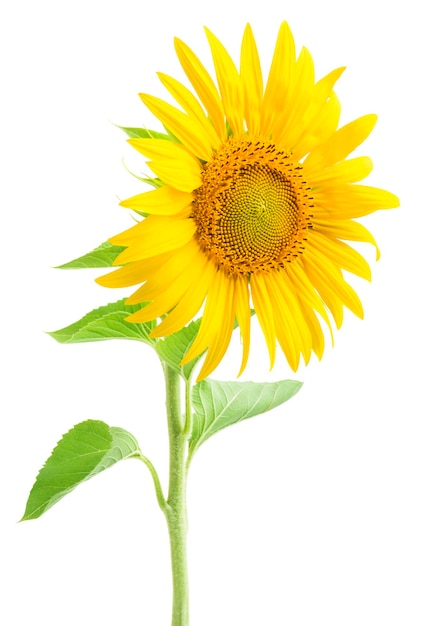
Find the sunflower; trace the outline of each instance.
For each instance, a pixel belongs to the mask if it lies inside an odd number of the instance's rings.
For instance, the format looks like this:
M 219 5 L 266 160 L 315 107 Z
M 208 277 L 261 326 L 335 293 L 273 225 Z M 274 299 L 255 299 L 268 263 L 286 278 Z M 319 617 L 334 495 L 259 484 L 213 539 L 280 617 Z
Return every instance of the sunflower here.
M 365 115 L 339 128 L 340 104 L 333 87 L 345 68 L 338 68 L 315 82 L 312 57 L 305 47 L 296 58 L 294 40 L 287 23 L 281 24 L 265 88 L 255 39 L 249 24 L 244 31 L 239 70 L 220 41 L 206 28 L 216 75 L 216 84 L 193 51 L 184 42 L 175 39 L 175 48 L 180 63 L 197 96 L 177 80 L 162 73 L 159 78 L 180 108 L 151 95 L 139 94 L 143 102 L 168 130 L 168 136 L 129 139 L 129 143 L 146 158 L 157 180 L 157 188 L 124 200 L 121 205 L 147 217 L 109 241 L 125 248 L 114 262 L 122 267 L 97 280 L 106 287 L 140 286 L 126 302 L 148 304 L 126 319 L 138 323 L 163 318 L 150 336 L 160 338 L 178 331 L 203 309 L 201 326 L 182 363 L 186 363 L 208 350 L 198 380 L 212 372 L 225 354 L 236 322 L 240 328 L 243 350 L 241 373 L 247 364 L 250 342 L 250 318 L 252 305 L 264 334 L 272 367 L 278 343 L 294 372 L 298 368 L 301 354 L 307 365 L 313 351 L 320 360 L 324 350 L 324 328 L 341 327 L 344 306 L 362 319 L 363 309 L 359 298 L 342 273 L 346 271 L 370 280 L 370 267 L 364 258 L 346 242 L 369 242 L 379 250 L 371 233 L 355 219 L 377 210 L 399 206 L 398 197 L 385 190 L 358 184 L 373 168 L 368 156 L 347 157 L 368 137 L 376 122 L 376 115 Z

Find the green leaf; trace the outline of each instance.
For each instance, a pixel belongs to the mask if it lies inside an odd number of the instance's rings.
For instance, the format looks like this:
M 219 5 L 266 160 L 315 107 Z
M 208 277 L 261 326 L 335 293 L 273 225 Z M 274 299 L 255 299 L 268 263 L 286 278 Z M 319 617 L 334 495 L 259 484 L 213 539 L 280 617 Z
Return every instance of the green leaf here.
M 158 131 L 150 130 L 143 128 L 127 127 L 117 126 L 122 130 L 131 138 L 149 138 L 164 139 L 169 140 L 171 139 L 169 135 Z
M 297 393 L 303 384 L 297 381 L 287 380 L 271 383 L 235 382 L 224 382 L 206 379 L 193 386 L 192 399 L 194 414 L 193 428 L 190 443 L 190 455 L 194 454 L 195 450 L 205 441 L 215 433 L 233 424 L 268 411 L 284 403 Z
M 115 260 L 122 251 L 125 250 L 125 247 L 113 245 L 108 242 L 104 242 L 92 251 L 78 258 L 59 266 L 55 269 L 75 269 L 98 268 L 112 267 Z
M 150 345 L 154 346 L 157 340 L 149 338 L 149 333 L 155 328 L 156 324 L 155 320 L 143 323 L 136 323 L 124 321 L 126 317 L 141 309 L 141 305 L 125 305 L 125 298 L 116 302 L 100 307 L 92 311 L 76 322 L 60 330 L 47 333 L 60 343 L 75 343 L 101 341 L 111 339 L 127 339 L 141 341 Z M 147 302 L 142 305 L 146 306 Z
M 128 432 L 120 428 L 110 427 L 102 421 L 92 420 L 87 420 L 75 426 L 67 433 L 60 440 L 38 475 L 29 496 L 24 515 L 21 521 L 38 518 L 47 510 L 81 483 L 110 467 L 119 461 L 128 458 L 139 457 L 141 453 L 136 439 Z
M 169 336 L 162 340 L 156 342 L 155 349 L 160 358 L 187 380 L 189 380 L 196 365 L 203 355 L 203 353 L 184 366 L 180 366 L 180 363 L 192 342 L 195 338 L 199 330 L 201 322 L 201 318 Z

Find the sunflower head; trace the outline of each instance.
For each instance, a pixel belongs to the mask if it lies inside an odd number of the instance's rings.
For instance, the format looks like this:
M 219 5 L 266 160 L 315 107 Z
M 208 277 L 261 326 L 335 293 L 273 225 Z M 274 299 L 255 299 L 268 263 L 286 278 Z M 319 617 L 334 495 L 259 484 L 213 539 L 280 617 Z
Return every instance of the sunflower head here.
M 324 328 L 342 324 L 344 306 L 361 318 L 364 313 L 359 298 L 345 278 L 343 270 L 370 280 L 370 267 L 363 257 L 346 242 L 369 242 L 377 248 L 373 235 L 356 219 L 379 209 L 397 207 L 400 201 L 388 191 L 360 184 L 373 168 L 369 157 L 347 157 L 365 140 L 375 125 L 376 115 L 365 115 L 339 128 L 340 104 L 333 87 L 344 69 L 338 68 L 316 82 L 311 54 L 304 48 L 297 57 L 292 33 L 286 23 L 281 24 L 268 77 L 264 85 L 256 43 L 249 24 L 243 36 L 239 69 L 216 36 L 206 30 L 216 74 L 215 82 L 193 51 L 178 39 L 175 44 L 178 59 L 194 91 L 167 75 L 159 74 L 160 80 L 176 101 L 177 107 L 153 96 L 141 94 L 142 101 L 167 129 L 167 134 L 151 136 L 146 132 L 129 143 L 145 157 L 155 177 L 156 189 L 132 197 L 120 204 L 147 217 L 109 241 L 125 247 L 114 263 L 122 267 L 97 280 L 106 287 L 140 286 L 127 301 L 132 304 L 150 302 L 127 319 L 132 322 L 144 322 L 163 317 L 151 336 L 162 337 L 178 331 L 203 309 L 200 331 L 184 357 L 184 364 L 207 350 L 199 380 L 214 370 L 225 354 L 236 321 L 240 328 L 243 348 L 242 372 L 249 355 L 251 306 L 255 309 L 273 365 L 277 343 L 294 371 L 298 368 L 301 355 L 307 364 L 313 351 L 321 359 L 324 348 Z

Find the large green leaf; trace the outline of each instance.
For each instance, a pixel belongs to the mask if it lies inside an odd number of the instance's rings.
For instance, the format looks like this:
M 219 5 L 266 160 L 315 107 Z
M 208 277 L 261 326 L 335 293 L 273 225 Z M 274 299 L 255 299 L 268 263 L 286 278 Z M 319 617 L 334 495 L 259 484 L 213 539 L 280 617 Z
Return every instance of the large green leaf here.
M 88 420 L 75 426 L 67 433 L 60 440 L 38 475 L 28 499 L 25 512 L 21 521 L 38 518 L 47 510 L 81 483 L 110 467 L 119 461 L 127 458 L 140 457 L 140 450 L 136 439 L 128 432 L 120 428 L 110 427 L 102 421 Z
M 75 269 L 98 268 L 112 267 L 114 262 L 117 257 L 126 247 L 112 245 L 108 242 L 104 242 L 92 251 L 78 258 L 57 267 L 56 269 Z
M 194 410 L 193 427 L 190 443 L 190 454 L 192 455 L 197 448 L 212 435 L 226 427 L 241 421 L 268 411 L 284 403 L 297 393 L 303 384 L 299 381 L 287 380 L 271 383 L 235 382 L 224 382 L 206 379 L 193 386 L 192 401 Z
M 160 358 L 176 371 L 182 375 L 186 380 L 190 379 L 192 372 L 198 361 L 202 358 L 203 353 L 184 366 L 180 366 L 180 363 L 199 330 L 201 322 L 201 317 L 174 334 L 169 336 L 164 339 L 157 342 L 155 348 Z
M 156 325 L 156 321 L 141 323 L 125 322 L 126 317 L 141 309 L 141 305 L 125 305 L 125 298 L 116 302 L 100 307 L 90 312 L 81 319 L 73 324 L 57 331 L 47 333 L 60 343 L 75 343 L 101 341 L 111 339 L 128 339 L 140 341 L 153 346 L 157 340 L 149 338 L 149 333 L 153 330 Z

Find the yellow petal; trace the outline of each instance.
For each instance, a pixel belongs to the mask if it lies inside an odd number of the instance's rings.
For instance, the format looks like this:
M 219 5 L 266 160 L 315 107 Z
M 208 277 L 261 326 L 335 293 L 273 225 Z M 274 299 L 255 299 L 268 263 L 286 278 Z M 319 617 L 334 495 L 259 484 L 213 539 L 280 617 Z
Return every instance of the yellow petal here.
M 327 140 L 318 146 L 309 154 L 304 162 L 304 170 L 309 176 L 344 159 L 360 145 L 369 135 L 373 129 L 377 120 L 377 116 L 373 114 L 368 114 L 357 119 L 344 126 L 331 135 Z
M 295 67 L 295 45 L 291 30 L 286 22 L 283 22 L 280 27 L 278 35 L 262 104 L 261 117 L 261 133 L 268 136 L 271 132 L 275 118 L 278 112 L 285 111 L 290 104 L 289 94 L 293 86 Z
M 326 288 L 329 293 L 336 302 L 341 302 L 357 316 L 363 319 L 363 308 L 359 298 L 354 290 L 344 279 L 341 272 L 331 260 L 324 254 L 318 251 L 305 250 L 304 264 L 308 264 L 311 275 L 316 277 L 317 283 L 313 281 L 312 282 L 330 308 L 330 302 L 325 299 L 321 289 Z
M 176 306 L 158 326 L 152 332 L 150 336 L 155 337 L 162 337 L 176 332 L 182 328 L 194 318 L 200 310 L 217 270 L 214 264 L 211 262 L 200 252 L 200 258 L 193 264 L 191 278 L 188 288 Z
M 127 199 L 121 202 L 120 206 L 145 213 L 160 215 L 175 215 L 191 205 L 193 197 L 190 193 L 180 191 L 170 186 L 163 186 L 155 190 L 142 193 Z
M 212 337 L 210 342 L 205 360 L 197 378 L 197 382 L 201 381 L 211 373 L 219 364 L 225 354 L 230 342 L 234 325 L 235 313 L 233 306 L 234 300 L 234 281 L 224 274 L 223 285 L 221 289 L 220 298 L 217 302 L 217 306 L 215 309 L 215 319 L 211 319 L 215 329 L 215 333 Z
M 319 360 L 321 359 L 323 355 L 325 342 L 324 339 L 324 335 L 319 321 L 314 312 L 305 302 L 301 301 L 300 303 L 301 311 L 304 316 L 306 324 L 310 331 L 312 340 L 312 348 Z
M 184 246 L 194 235 L 196 228 L 193 220 L 189 219 L 181 219 L 170 217 L 153 215 L 148 217 L 141 222 L 124 232 L 110 239 L 110 242 L 116 245 L 128 246 L 115 260 L 114 265 L 119 265 L 155 256 L 175 249 Z
M 133 147 L 145 156 L 152 159 L 150 166 L 166 185 L 170 185 L 181 191 L 187 192 L 191 192 L 196 189 L 201 185 L 201 163 L 193 156 L 188 151 L 185 147 L 175 142 L 166 140 L 137 138 L 128 140 Z
M 314 89 L 314 64 L 311 55 L 307 49 L 303 47 L 297 61 L 295 68 L 295 74 L 293 88 L 289 95 L 289 104 L 284 111 L 280 112 L 277 116 L 272 129 L 273 137 L 278 144 L 286 146 L 286 148 L 292 150 L 297 143 L 298 138 L 305 128 L 304 118 L 312 100 Z
M 334 187 L 338 184 L 358 182 L 368 176 L 371 172 L 373 168 L 372 160 L 368 157 L 361 156 L 343 161 L 329 167 L 315 174 L 310 176 L 310 183 L 312 187 L 322 186 L 323 189 L 329 186 Z
M 234 286 L 234 281 L 221 271 L 217 271 L 212 282 L 209 290 L 200 328 L 196 338 L 187 352 L 181 364 L 186 364 L 199 355 L 207 348 L 209 348 L 204 364 L 197 380 L 204 378 L 217 366 L 224 355 L 230 341 L 234 320 L 233 298 Z
M 147 164 L 157 177 L 161 179 L 166 185 L 170 185 L 181 191 L 187 192 L 191 192 L 198 188 L 201 184 L 200 175 L 196 176 L 182 165 L 180 163 L 171 166 L 166 162 L 155 161 L 157 162 L 147 162 Z
M 316 218 L 323 219 L 337 218 L 338 219 L 348 219 L 362 217 L 380 209 L 388 209 L 398 207 L 400 203 L 399 199 L 392 193 L 378 188 L 356 184 L 342 184 L 332 187 L 323 189 L 321 188 L 313 190 L 316 209 Z
M 164 85 L 175 99 L 185 110 L 189 115 L 198 120 L 198 121 L 202 126 L 209 140 L 212 147 L 216 149 L 220 146 L 221 142 L 219 137 L 212 124 L 208 119 L 199 102 L 187 88 L 174 78 L 164 74 L 158 73 L 160 79 Z
M 147 278 L 147 273 L 153 265 L 153 260 L 151 258 L 140 261 L 136 261 L 100 277 L 96 278 L 96 282 L 101 285 L 110 288 L 119 288 L 131 286 L 144 282 Z M 171 255 L 169 253 L 156 257 L 156 266 L 161 264 Z
M 313 93 L 313 114 L 315 110 L 316 112 L 318 105 L 322 106 L 327 100 L 331 95 L 333 89 L 337 81 L 342 75 L 346 68 L 342 66 L 333 70 L 319 80 L 315 85 Z
M 175 49 L 180 62 L 183 69 L 193 86 L 201 101 L 205 107 L 217 133 L 221 141 L 225 141 L 227 137 L 224 119 L 224 113 L 222 104 L 216 87 L 211 77 L 198 58 L 187 45 L 178 39 L 175 39 Z
M 126 321 L 137 323 L 141 323 L 153 320 L 165 314 L 176 305 L 182 295 L 182 291 L 178 290 L 183 285 L 171 284 L 168 289 L 163 291 L 149 304 L 126 318 Z M 128 304 L 143 302 L 145 300 L 138 298 L 135 293 L 135 302 L 132 302 L 130 298 L 125 302 Z
M 213 34 L 209 29 L 205 28 L 213 59 L 219 88 L 223 104 L 226 117 L 235 136 L 239 136 L 243 131 L 243 123 L 244 111 L 242 87 L 239 74 L 230 56 L 222 44 Z
M 263 274 L 252 274 L 250 284 L 252 297 L 256 314 L 265 337 L 270 358 L 270 369 L 274 366 L 276 350 L 276 340 L 274 320 L 274 312 L 265 283 L 265 278 Z
M 327 139 L 335 132 L 338 126 L 341 112 L 341 107 L 339 99 L 333 91 L 329 98 L 319 110 L 315 118 L 310 124 L 307 124 L 303 137 L 298 140 L 293 148 L 293 158 L 299 160 L 316 147 L 323 143 Z
M 259 135 L 260 131 L 260 111 L 263 93 L 263 83 L 261 67 L 255 40 L 250 25 L 247 24 L 242 42 L 240 71 L 244 97 L 244 108 L 247 127 L 250 134 L 255 135 Z
M 280 345 L 293 371 L 298 369 L 301 347 L 301 341 L 300 334 L 293 319 L 285 298 L 282 291 L 277 282 L 275 272 L 265 276 L 265 283 L 274 312 L 274 320 L 275 334 Z
M 290 281 L 294 288 L 295 293 L 298 294 L 298 299 L 304 307 L 304 309 L 311 309 L 319 313 L 327 325 L 330 331 L 332 342 L 333 338 L 332 329 L 328 315 L 325 309 L 324 303 L 317 293 L 304 268 L 301 261 L 297 260 L 286 267 L 286 278 Z
M 316 219 L 316 230 L 329 236 L 350 241 L 366 242 L 372 244 L 376 249 L 376 260 L 379 260 L 380 256 L 380 252 L 377 243 L 375 239 L 368 229 L 361 224 L 350 220 L 324 220 Z
M 172 134 L 176 137 L 196 156 L 206 161 L 210 159 L 212 155 L 212 145 L 209 135 L 204 127 L 196 118 L 182 112 L 176 108 L 156 97 L 145 94 L 139 94 L 142 101 L 147 107 L 164 125 Z
M 341 327 L 343 319 L 343 304 L 341 298 L 338 297 L 333 285 L 326 275 L 306 255 L 303 259 L 304 272 L 314 287 L 329 310 L 336 324 L 337 328 Z
M 162 83 L 174 98 L 185 110 L 188 114 L 196 118 L 203 124 L 207 121 L 206 115 L 202 107 L 196 97 L 184 85 L 174 78 L 159 71 L 157 74 Z
M 355 250 L 343 242 L 331 238 L 313 230 L 310 234 L 310 244 L 317 252 L 321 252 L 327 256 L 335 265 L 360 277 L 370 281 L 371 279 L 371 272 L 370 267 L 366 260 Z
M 238 276 L 235 282 L 234 299 L 235 297 L 234 308 L 235 308 L 237 321 L 240 328 L 242 346 L 243 344 L 242 359 L 241 366 L 238 375 L 239 377 L 244 370 L 247 364 L 249 354 L 250 342 L 250 318 L 251 314 L 250 309 L 248 281 L 245 276 L 242 277 Z
M 336 130 L 338 124 L 340 109 L 338 100 L 333 92 L 333 88 L 336 82 L 342 74 L 345 68 L 341 67 L 334 70 L 317 82 L 313 87 L 311 91 L 312 95 L 307 110 L 302 113 L 299 124 L 300 130 L 299 136 L 293 138 L 292 147 L 293 156 L 297 161 L 307 154 L 316 144 L 325 139 Z M 332 98 L 335 102 L 335 107 L 331 102 Z
M 170 257 L 170 262 L 164 265 L 162 269 L 163 279 L 160 281 L 158 275 L 144 285 L 127 300 L 127 304 L 136 304 L 139 302 L 152 301 L 148 305 L 128 318 L 131 321 L 147 321 L 158 317 L 165 314 L 175 307 L 194 280 L 197 275 L 194 270 L 195 264 L 199 250 L 195 248 L 190 255 L 188 249 L 178 251 Z
M 302 353 L 306 364 L 309 362 L 312 348 L 312 337 L 309 329 L 306 324 L 304 315 L 301 308 L 301 304 L 298 292 L 294 288 L 293 284 L 289 277 L 288 273 L 284 270 L 275 274 L 274 279 L 288 308 L 290 315 L 289 320 L 290 322 L 291 332 L 298 350 Z M 299 346 L 297 342 L 299 337 Z
M 139 302 L 145 302 L 153 300 L 171 283 L 176 283 L 187 268 L 196 262 L 200 254 L 199 248 L 197 244 L 194 240 L 190 240 L 186 245 L 170 253 L 165 260 L 158 264 L 157 259 L 152 259 L 151 267 L 146 273 L 145 279 L 147 282 L 135 293 L 127 300 L 128 304 L 135 304 Z

